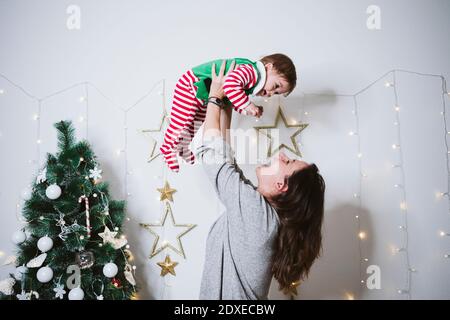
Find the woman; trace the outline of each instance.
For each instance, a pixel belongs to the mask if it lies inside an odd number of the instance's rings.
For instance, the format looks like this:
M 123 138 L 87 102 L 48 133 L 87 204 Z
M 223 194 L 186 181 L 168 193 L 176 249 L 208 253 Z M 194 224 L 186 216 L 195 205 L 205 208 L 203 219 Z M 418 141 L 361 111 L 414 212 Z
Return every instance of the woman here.
M 221 201 L 226 208 L 226 212 L 218 218 L 211 228 L 207 238 L 206 254 L 199 299 L 267 299 L 272 276 L 278 280 L 281 290 L 288 291 L 294 282 L 305 279 L 315 259 L 319 256 L 321 248 L 321 229 L 324 211 L 324 196 L 325 184 L 315 165 L 292 159 L 281 153 L 267 165 L 259 166 L 256 170 L 258 188 L 254 187 L 234 162 L 227 131 L 230 127 L 231 117 L 231 108 L 223 110 L 219 100 L 225 96 L 221 87 L 225 79 L 223 62 L 218 76 L 213 65 L 211 86 L 203 132 L 203 144 L 198 151 L 198 158 L 203 160 L 203 166 Z

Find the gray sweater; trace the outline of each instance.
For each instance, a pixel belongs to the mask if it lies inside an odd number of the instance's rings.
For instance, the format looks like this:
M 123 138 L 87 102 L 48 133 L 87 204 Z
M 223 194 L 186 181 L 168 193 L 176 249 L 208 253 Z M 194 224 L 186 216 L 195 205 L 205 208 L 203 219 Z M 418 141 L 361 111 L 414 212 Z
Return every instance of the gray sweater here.
M 210 230 L 207 239 L 205 260 L 200 291 L 200 299 L 220 300 L 239 300 L 244 299 L 248 300 L 267 299 L 272 276 L 271 271 L 271 259 L 278 228 L 279 222 L 277 213 L 265 199 L 244 176 L 236 164 L 230 147 L 222 138 L 216 137 L 205 143 L 198 149 L 197 157 L 202 163 L 204 169 L 226 211 L 215 221 Z

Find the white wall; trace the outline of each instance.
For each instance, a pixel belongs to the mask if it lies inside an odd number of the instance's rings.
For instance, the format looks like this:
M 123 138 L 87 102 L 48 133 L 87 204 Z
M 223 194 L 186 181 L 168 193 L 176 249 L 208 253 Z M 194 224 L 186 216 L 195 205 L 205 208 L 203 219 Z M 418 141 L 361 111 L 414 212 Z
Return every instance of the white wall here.
M 195 299 L 198 295 L 207 232 L 221 210 L 200 167 L 183 166 L 177 175 L 164 171 L 161 159 L 147 164 L 149 142 L 135 130 L 157 126 L 161 111 L 161 79 L 167 79 L 165 104 L 170 108 L 171 90 L 178 76 L 188 68 L 214 58 L 239 56 L 256 58 L 275 52 L 287 53 L 296 63 L 300 82 L 296 93 L 281 102 L 288 116 L 310 124 L 299 139 L 304 158 L 319 165 L 327 184 L 323 255 L 314 266 L 309 279 L 301 285 L 299 299 L 345 299 L 348 293 L 361 298 L 403 299 L 409 297 L 396 291 L 407 287 L 408 272 L 405 251 L 393 256 L 392 247 L 404 244 L 406 234 L 398 228 L 408 222 L 408 253 L 410 265 L 418 271 L 411 273 L 411 299 L 450 299 L 450 260 L 442 257 L 450 251 L 450 237 L 439 237 L 440 230 L 450 233 L 449 201 L 435 197 L 436 193 L 448 191 L 448 178 L 442 97 L 449 106 L 449 96 L 443 96 L 440 78 L 397 71 L 395 75 L 399 106 L 401 150 L 392 150 L 397 138 L 394 89 L 384 87 L 384 81 L 393 81 L 393 68 L 450 76 L 450 44 L 448 40 L 450 5 L 449 0 L 405 1 L 241 1 L 4 1 L 0 2 L 0 73 L 36 97 L 41 98 L 79 82 L 89 81 L 100 89 L 112 102 L 88 84 L 88 110 L 78 97 L 86 95 L 84 84 L 43 100 L 40 122 L 42 143 L 38 151 L 36 143 L 38 124 L 32 117 L 38 110 L 38 103 L 0 76 L 0 86 L 5 92 L 0 97 L 1 194 L 0 263 L 15 252 L 9 236 L 21 226 L 15 214 L 20 192 L 36 173 L 35 160 L 56 149 L 55 132 L 51 125 L 61 119 L 74 119 L 80 138 L 89 137 L 116 198 L 125 198 L 125 154 L 117 155 L 115 150 L 124 148 L 124 109 L 134 106 L 127 114 L 128 126 L 127 165 L 132 174 L 128 176 L 128 236 L 136 258 L 138 283 L 143 287 L 141 297 L 147 299 Z M 183 238 L 186 260 L 171 252 L 171 257 L 180 263 L 175 277 L 160 278 L 156 262 L 163 260 L 163 253 L 148 261 L 153 236 L 138 226 L 138 222 L 154 222 L 160 218 L 162 206 L 156 197 L 165 177 L 177 191 L 172 207 L 177 223 L 194 223 L 198 226 Z M 365 269 L 370 263 L 381 267 L 381 290 L 362 290 L 360 273 L 366 278 Z M 373 4 L 381 7 L 381 30 L 370 30 L 366 27 L 367 7 Z M 66 8 L 73 3 L 81 8 L 81 30 L 68 30 Z M 401 212 L 402 190 L 393 186 L 402 182 L 401 171 L 391 168 L 401 154 L 403 159 L 407 213 Z M 377 79 L 376 83 L 356 97 L 360 130 L 358 136 L 348 136 L 349 131 L 355 131 L 354 98 L 350 97 Z M 266 113 L 261 123 L 272 124 L 277 100 L 266 103 Z M 235 114 L 234 127 L 248 129 L 256 124 L 253 120 Z M 368 177 L 359 180 L 358 138 L 362 155 L 361 170 Z M 277 299 L 285 298 L 273 285 L 270 297 Z M 254 179 L 254 166 L 242 165 L 250 178 Z M 0 267 L 0 278 L 4 278 L 13 268 Z M 360 230 L 368 237 L 360 242 L 357 236 Z M 360 185 L 362 198 L 353 198 Z M 80 116 L 88 117 L 88 124 L 78 121 Z

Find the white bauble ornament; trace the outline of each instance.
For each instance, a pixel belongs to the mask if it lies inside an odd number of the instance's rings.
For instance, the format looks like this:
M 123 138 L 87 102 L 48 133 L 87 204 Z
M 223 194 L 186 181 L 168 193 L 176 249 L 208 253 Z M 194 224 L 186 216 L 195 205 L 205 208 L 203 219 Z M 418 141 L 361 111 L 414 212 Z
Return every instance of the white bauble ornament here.
M 106 277 L 111 278 L 112 278 L 117 275 L 118 271 L 118 268 L 116 264 L 111 262 L 104 265 L 103 269 L 103 273 Z
M 40 251 L 45 252 L 49 251 L 53 246 L 53 241 L 50 237 L 46 236 L 45 236 L 43 237 L 42 237 L 38 240 L 37 245 Z
M 27 268 L 24 266 L 20 266 L 16 268 L 14 272 L 14 278 L 17 280 L 22 280 L 23 274 L 24 274 L 28 273 L 28 268 Z
M 53 185 L 48 186 L 46 190 L 46 195 L 49 199 L 54 200 L 58 198 L 61 194 L 61 188 L 57 185 L 55 184 L 51 184 Z
M 30 200 L 32 196 L 32 189 L 29 187 L 25 187 L 27 188 L 22 189 L 21 194 L 22 199 L 25 200 Z
M 45 266 L 47 267 L 42 267 L 38 270 L 37 274 L 37 278 L 39 282 L 44 283 L 46 283 L 50 281 L 53 277 L 53 270 L 49 267 Z
M 11 238 L 12 242 L 17 245 L 23 243 L 26 239 L 26 235 L 23 231 L 19 230 L 15 232 L 14 232 Z
M 68 298 L 70 300 L 83 300 L 84 298 L 84 292 L 81 288 L 77 287 L 78 288 L 74 288 L 69 291 Z

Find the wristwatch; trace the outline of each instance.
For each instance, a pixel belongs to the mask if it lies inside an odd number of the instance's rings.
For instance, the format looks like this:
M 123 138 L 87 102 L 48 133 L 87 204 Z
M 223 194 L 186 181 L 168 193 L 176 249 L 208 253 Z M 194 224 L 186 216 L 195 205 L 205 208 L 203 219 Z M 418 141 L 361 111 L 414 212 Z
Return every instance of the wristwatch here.
M 225 104 L 223 100 L 219 98 L 215 97 L 209 97 L 207 101 L 205 102 L 205 106 L 206 105 L 211 102 L 212 103 L 216 105 L 222 109 L 225 107 Z

